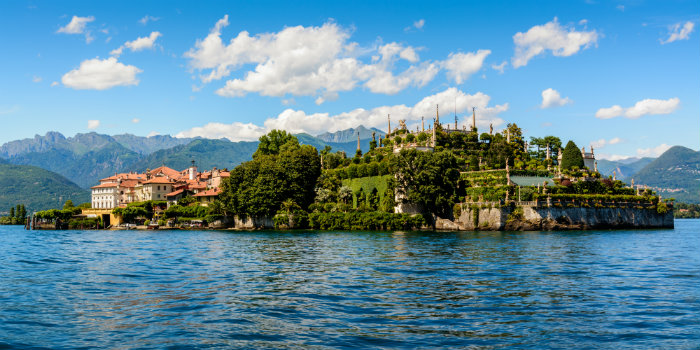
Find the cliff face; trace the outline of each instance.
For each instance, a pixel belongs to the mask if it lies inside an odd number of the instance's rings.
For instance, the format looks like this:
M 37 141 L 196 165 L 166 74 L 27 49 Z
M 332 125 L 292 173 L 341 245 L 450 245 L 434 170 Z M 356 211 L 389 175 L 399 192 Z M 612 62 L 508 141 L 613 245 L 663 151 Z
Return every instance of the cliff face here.
M 519 230 L 523 231 L 530 230 L 575 230 L 598 229 L 637 228 L 674 228 L 672 209 L 664 214 L 659 214 L 655 210 L 631 208 L 571 208 L 539 207 L 523 206 L 513 210 L 509 208 L 481 208 L 477 209 L 465 208 L 455 223 L 463 230 Z

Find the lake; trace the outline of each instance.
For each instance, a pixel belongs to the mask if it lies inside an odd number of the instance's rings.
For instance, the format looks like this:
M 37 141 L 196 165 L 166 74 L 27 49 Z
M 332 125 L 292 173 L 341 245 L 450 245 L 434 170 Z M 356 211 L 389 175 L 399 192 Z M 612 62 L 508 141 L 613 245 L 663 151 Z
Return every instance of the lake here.
M 26 231 L 19 226 L 0 226 L 0 349 L 64 349 L 97 348 L 123 349 L 334 348 L 459 348 L 482 349 L 504 348 L 541 349 L 581 348 L 648 349 L 697 349 L 700 345 L 700 220 L 677 220 L 674 230 L 636 230 L 557 232 L 463 232 L 459 233 L 321 232 L 131 231 Z

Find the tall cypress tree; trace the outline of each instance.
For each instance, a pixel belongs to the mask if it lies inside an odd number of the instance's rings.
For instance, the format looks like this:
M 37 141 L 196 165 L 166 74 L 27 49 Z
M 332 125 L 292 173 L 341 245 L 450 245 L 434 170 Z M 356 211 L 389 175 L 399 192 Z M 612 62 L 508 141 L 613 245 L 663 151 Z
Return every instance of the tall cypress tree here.
M 572 167 L 576 166 L 583 169 L 584 165 L 583 157 L 581 151 L 573 141 L 569 141 L 564 149 L 562 156 L 561 168 L 565 170 L 571 169 Z
M 10 208 L 9 216 L 10 218 L 14 218 L 15 216 L 15 208 L 13 207 Z

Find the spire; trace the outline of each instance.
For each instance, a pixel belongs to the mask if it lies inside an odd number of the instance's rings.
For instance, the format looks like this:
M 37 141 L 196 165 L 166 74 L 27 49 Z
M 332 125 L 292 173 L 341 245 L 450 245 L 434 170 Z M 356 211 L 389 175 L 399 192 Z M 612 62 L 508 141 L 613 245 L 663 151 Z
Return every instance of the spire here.
M 357 151 L 361 151 L 360 142 L 360 134 L 358 130 L 357 135 Z
M 435 147 L 436 145 L 436 134 L 435 129 L 436 123 L 434 119 L 434 124 L 432 130 L 432 134 L 431 143 L 432 147 Z
M 422 131 L 425 131 L 424 122 L 424 116 L 421 116 L 421 123 Z
M 475 119 L 475 111 L 476 107 L 472 107 L 473 111 L 472 122 L 472 127 L 475 131 L 476 130 Z
M 439 118 L 439 106 L 440 105 L 436 104 L 436 123 L 440 124 L 438 123 L 440 123 Z
M 388 131 L 387 135 L 388 137 L 391 133 L 390 115 L 390 114 L 387 115 L 388 121 Z

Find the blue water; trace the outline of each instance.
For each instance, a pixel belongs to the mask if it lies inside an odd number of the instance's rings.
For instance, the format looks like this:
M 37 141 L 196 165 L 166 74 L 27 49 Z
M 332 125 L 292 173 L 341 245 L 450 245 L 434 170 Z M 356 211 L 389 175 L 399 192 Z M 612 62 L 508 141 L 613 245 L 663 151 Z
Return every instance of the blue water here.
M 214 348 L 402 348 L 536 349 L 696 349 L 700 348 L 700 220 L 677 220 L 675 230 L 503 233 L 268 232 L 164 231 L 26 231 L 19 227 L 0 226 L 0 349 L 51 348 L 167 349 Z

